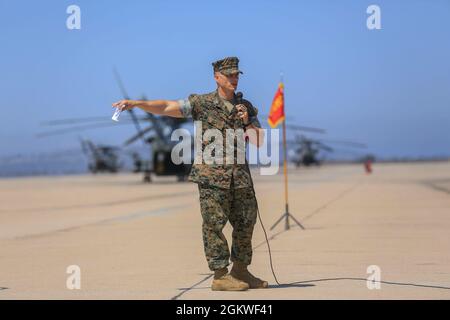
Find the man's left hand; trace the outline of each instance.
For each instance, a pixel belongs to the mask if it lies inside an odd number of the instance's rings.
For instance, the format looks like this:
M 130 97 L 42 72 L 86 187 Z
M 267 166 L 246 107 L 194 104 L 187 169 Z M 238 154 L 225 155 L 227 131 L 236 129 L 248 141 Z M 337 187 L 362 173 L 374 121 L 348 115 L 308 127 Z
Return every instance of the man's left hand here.
M 236 104 L 236 108 L 238 112 L 237 114 L 240 119 L 242 120 L 244 125 L 247 125 L 249 120 L 247 108 L 246 106 L 242 104 L 238 104 L 237 106 Z

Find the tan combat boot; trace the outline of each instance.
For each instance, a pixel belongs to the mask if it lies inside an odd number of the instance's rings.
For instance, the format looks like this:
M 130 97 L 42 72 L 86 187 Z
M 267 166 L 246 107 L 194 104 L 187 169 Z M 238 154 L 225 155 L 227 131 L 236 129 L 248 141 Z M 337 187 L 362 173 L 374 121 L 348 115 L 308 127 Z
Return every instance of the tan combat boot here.
M 248 270 L 246 265 L 239 262 L 234 262 L 233 265 L 232 269 L 230 273 L 233 277 L 243 281 L 248 284 L 251 289 L 266 288 L 268 288 L 268 282 L 255 277 Z
M 243 291 L 248 290 L 249 286 L 248 284 L 235 278 L 229 274 L 227 268 L 223 268 L 215 271 L 214 277 L 211 288 L 214 291 Z

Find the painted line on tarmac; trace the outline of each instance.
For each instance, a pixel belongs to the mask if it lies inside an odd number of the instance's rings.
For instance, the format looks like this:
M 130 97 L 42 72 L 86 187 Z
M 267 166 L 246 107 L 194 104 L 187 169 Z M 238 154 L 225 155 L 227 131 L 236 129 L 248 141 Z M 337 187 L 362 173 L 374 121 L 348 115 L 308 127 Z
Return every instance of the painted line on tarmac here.
M 360 181 L 358 181 L 358 182 L 354 184 L 349 188 L 347 188 L 341 192 L 335 197 L 328 201 L 323 205 L 322 205 L 314 210 L 309 214 L 300 220 L 301 223 L 311 218 L 315 215 L 329 207 L 332 204 L 343 198 L 344 196 L 353 190 L 358 186 L 360 185 Z M 269 241 L 274 239 L 277 236 L 285 232 L 286 230 L 282 229 L 284 230 L 278 232 L 274 234 L 268 238 Z M 253 250 L 254 250 L 267 243 L 266 242 L 265 240 L 264 240 L 253 248 Z M 293 227 L 298 227 L 295 223 L 294 225 L 290 225 L 291 229 Z
M 100 207 L 107 207 L 111 206 L 127 204 L 139 202 L 144 202 L 150 200 L 178 197 L 188 196 L 192 196 L 193 192 L 189 191 L 190 192 L 180 192 L 176 193 L 155 195 L 128 199 L 111 201 L 100 203 L 66 206 L 46 207 L 30 208 L 11 210 L 8 209 L 0 210 L 0 212 L 27 212 L 50 211 L 66 210 L 75 209 L 91 208 Z
M 82 228 L 92 226 L 101 225 L 118 222 L 125 222 L 150 216 L 167 215 L 165 214 L 173 213 L 178 210 L 184 209 L 190 205 L 186 204 L 169 207 L 160 208 L 148 211 L 141 211 L 129 214 L 122 215 L 97 221 L 90 223 L 75 226 L 53 230 L 39 233 L 15 237 L 11 239 L 17 240 L 21 240 L 51 235 L 56 233 L 73 231 Z
M 436 191 L 445 193 L 449 195 L 450 195 L 450 189 L 439 185 L 439 183 L 443 183 L 440 181 L 425 181 L 427 182 L 422 182 L 421 184 Z M 449 180 L 445 181 L 446 182 Z
M 203 279 L 192 285 L 191 287 L 179 289 L 183 291 L 171 298 L 171 300 L 176 300 L 181 296 L 187 292 L 193 289 L 197 286 L 204 282 L 214 276 L 212 275 L 214 274 L 210 274 Z

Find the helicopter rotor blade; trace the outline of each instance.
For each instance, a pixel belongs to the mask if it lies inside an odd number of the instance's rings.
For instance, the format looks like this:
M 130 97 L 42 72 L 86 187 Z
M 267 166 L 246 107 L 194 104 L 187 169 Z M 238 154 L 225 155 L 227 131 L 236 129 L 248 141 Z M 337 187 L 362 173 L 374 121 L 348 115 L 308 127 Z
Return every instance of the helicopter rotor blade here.
M 344 154 L 356 156 L 361 156 L 363 155 L 362 151 L 351 149 L 349 149 L 335 148 L 334 151 L 339 154 Z
M 115 78 L 120 90 L 122 95 L 124 99 L 129 100 L 130 98 L 124 86 L 120 75 L 115 67 L 114 66 L 113 71 Z
M 320 139 L 319 141 L 324 142 L 330 143 L 343 145 L 351 147 L 360 148 L 367 148 L 367 145 L 362 143 L 349 141 L 337 140 Z
M 158 117 L 151 113 L 147 112 L 146 114 L 147 118 L 147 120 L 151 122 L 154 127 L 155 131 L 160 137 L 162 140 L 164 137 L 161 126 L 160 125 L 160 121 L 166 123 L 167 119 L 172 119 L 168 117 L 162 117 L 160 116 Z M 143 100 L 147 100 L 147 98 L 145 94 L 143 94 L 142 97 Z
M 319 147 L 319 148 L 328 152 L 332 152 L 335 150 L 329 146 L 326 145 L 320 142 L 316 142 L 317 147 Z
M 76 118 L 62 119 L 47 121 L 41 123 L 42 126 L 52 126 L 65 125 L 81 123 L 103 122 L 111 122 L 111 118 L 103 116 L 98 116 L 100 117 L 96 117 Z M 148 119 L 145 117 L 139 116 L 141 117 L 136 117 L 138 121 L 142 121 L 140 122 L 147 121 L 148 123 Z M 127 121 L 129 122 L 133 120 L 131 119 L 126 117 L 129 115 L 123 115 L 126 116 L 120 120 L 123 121 Z
M 78 138 L 81 144 L 82 150 L 85 155 L 88 155 L 88 149 L 85 142 L 81 137 L 82 136 L 78 136 Z
M 286 127 L 286 128 L 294 130 L 309 132 L 319 133 L 323 134 L 327 132 L 323 129 L 311 127 L 308 127 L 304 126 L 287 124 Z
M 157 134 L 163 139 L 164 135 L 163 137 L 162 129 L 160 125 L 160 121 L 165 122 L 167 117 L 155 116 L 154 114 L 150 113 L 147 112 L 146 117 L 147 115 L 147 120 L 151 121 L 154 127 Z M 143 94 L 142 97 L 143 100 L 147 100 L 147 98 L 145 94 Z
M 127 125 L 130 123 L 122 123 L 118 122 L 120 123 L 104 123 L 90 124 L 81 126 L 77 126 L 68 128 L 49 131 L 41 132 L 34 135 L 38 138 L 39 138 L 56 135 L 64 134 L 76 131 L 91 129 L 95 129 L 101 127 L 110 127 L 120 125 Z
M 64 119 L 54 120 L 42 122 L 41 125 L 44 126 L 62 125 L 87 122 L 92 122 L 103 121 L 107 119 L 106 117 L 88 117 L 86 118 L 80 118 Z
M 140 138 L 144 135 L 154 129 L 153 128 L 152 126 L 151 126 L 144 129 L 140 132 L 128 139 L 124 142 L 124 146 L 126 146 L 133 143 L 135 141 Z
M 367 148 L 367 145 L 362 143 L 357 142 L 340 140 L 322 139 L 313 139 L 302 136 L 296 135 L 295 140 L 296 138 L 296 143 L 300 144 L 303 143 L 307 143 L 314 144 L 321 147 L 325 146 L 324 142 L 328 143 L 337 144 L 338 144 L 351 147 L 360 148 Z M 327 148 L 331 148 L 332 149 L 331 147 L 327 146 Z
M 116 68 L 114 68 L 113 71 L 117 82 L 123 97 L 125 98 L 123 99 L 129 100 L 129 97 L 127 92 L 123 83 L 120 75 Z M 138 121 L 137 120 L 136 116 L 131 108 L 128 111 L 134 123 L 135 127 L 139 133 L 142 131 Z M 144 144 L 146 144 L 145 138 L 144 140 L 141 134 L 141 137 Z

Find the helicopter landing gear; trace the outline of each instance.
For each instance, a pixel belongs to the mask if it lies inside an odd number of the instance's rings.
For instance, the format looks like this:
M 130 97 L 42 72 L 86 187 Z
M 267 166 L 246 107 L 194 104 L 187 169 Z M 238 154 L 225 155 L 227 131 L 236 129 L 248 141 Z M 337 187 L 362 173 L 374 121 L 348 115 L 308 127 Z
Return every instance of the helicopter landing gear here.
M 151 173 L 149 172 L 145 172 L 144 179 L 143 177 L 143 182 L 148 183 L 152 182 L 151 177 Z

